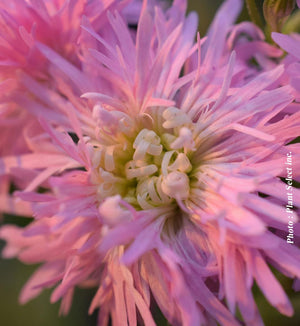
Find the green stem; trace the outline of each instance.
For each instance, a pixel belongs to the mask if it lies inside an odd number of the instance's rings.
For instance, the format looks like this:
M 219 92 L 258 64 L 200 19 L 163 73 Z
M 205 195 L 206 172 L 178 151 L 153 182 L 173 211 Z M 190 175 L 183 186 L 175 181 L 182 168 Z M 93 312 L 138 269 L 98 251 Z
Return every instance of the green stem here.
M 261 15 L 260 14 L 259 9 L 255 1 L 256 0 L 246 0 L 247 9 L 250 17 L 253 23 L 254 23 L 262 29 L 264 28 L 264 26 Z

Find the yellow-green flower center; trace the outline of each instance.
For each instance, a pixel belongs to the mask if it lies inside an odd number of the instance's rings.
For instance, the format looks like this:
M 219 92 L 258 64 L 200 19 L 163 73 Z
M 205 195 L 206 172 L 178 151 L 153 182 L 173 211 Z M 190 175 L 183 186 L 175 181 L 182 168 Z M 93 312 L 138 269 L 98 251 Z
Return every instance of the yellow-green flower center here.
M 119 195 L 137 209 L 149 209 L 169 204 L 173 202 L 187 200 L 190 190 L 190 181 L 189 174 L 192 169 L 190 157 L 194 149 L 194 144 L 191 123 L 187 115 L 175 108 L 169 108 L 160 113 L 163 119 L 160 127 L 156 121 L 158 113 L 141 117 L 136 121 L 124 114 L 105 111 L 106 117 L 110 114 L 109 121 L 113 121 L 118 125 L 104 126 L 100 118 L 98 123 L 100 127 L 94 147 L 93 165 L 94 167 L 93 182 L 97 184 L 99 199 L 103 200 L 112 196 Z M 118 115 L 118 120 L 113 119 Z M 104 115 L 100 112 L 100 117 Z

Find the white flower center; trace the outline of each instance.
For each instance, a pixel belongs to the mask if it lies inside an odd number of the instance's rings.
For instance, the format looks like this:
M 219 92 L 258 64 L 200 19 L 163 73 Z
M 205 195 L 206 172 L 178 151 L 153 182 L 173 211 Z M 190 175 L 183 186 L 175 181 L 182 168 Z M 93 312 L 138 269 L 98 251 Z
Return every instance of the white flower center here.
M 140 121 L 136 123 L 123 113 L 105 112 L 101 109 L 97 123 L 99 127 L 97 139 L 94 143 L 93 165 L 95 169 L 93 175 L 92 181 L 98 185 L 98 193 L 100 201 L 112 196 L 119 195 L 137 209 L 149 209 L 165 205 L 181 200 L 185 200 L 189 197 L 190 187 L 189 173 L 192 169 L 190 155 L 194 150 L 193 125 L 188 116 L 176 108 L 169 108 L 161 112 L 164 119 L 163 125 L 154 129 L 153 125 L 155 120 L 151 115 L 147 115 L 147 125 Z M 115 122 L 111 126 L 107 123 L 103 125 L 103 120 L 109 120 Z M 124 129 L 124 121 L 132 128 Z M 99 111 L 99 105 L 95 110 Z M 152 116 L 157 116 L 157 112 Z

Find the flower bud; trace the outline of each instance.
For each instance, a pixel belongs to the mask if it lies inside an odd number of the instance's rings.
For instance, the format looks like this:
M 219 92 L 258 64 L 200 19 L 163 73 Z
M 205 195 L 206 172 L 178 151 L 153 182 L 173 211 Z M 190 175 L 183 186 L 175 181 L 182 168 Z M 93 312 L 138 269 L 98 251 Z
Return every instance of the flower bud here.
M 296 3 L 295 0 L 265 0 L 263 6 L 263 10 L 265 19 L 272 31 L 281 31 L 281 28 L 285 18 L 291 14 L 294 8 Z

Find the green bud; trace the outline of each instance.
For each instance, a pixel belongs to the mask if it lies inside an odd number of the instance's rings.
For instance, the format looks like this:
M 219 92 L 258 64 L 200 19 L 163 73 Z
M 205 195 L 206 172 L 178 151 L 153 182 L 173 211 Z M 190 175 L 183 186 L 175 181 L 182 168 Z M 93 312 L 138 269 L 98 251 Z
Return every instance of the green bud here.
M 282 29 L 282 33 L 287 34 L 296 33 L 300 33 L 300 10 L 298 10 L 289 17 L 285 23 Z
M 295 7 L 296 1 L 294 0 L 264 0 L 263 9 L 264 16 L 270 30 L 280 32 L 283 24 L 288 17 L 292 12 Z

